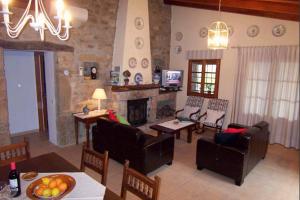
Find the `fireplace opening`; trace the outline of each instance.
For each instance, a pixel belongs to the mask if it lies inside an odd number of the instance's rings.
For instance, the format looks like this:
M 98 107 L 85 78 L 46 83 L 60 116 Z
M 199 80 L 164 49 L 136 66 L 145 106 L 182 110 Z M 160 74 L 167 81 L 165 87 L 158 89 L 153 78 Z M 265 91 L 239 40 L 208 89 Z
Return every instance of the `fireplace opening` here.
M 133 126 L 139 126 L 144 124 L 147 123 L 147 103 L 149 99 L 148 98 L 144 98 L 142 99 L 132 100 L 128 100 L 127 103 L 127 119 L 129 123 Z

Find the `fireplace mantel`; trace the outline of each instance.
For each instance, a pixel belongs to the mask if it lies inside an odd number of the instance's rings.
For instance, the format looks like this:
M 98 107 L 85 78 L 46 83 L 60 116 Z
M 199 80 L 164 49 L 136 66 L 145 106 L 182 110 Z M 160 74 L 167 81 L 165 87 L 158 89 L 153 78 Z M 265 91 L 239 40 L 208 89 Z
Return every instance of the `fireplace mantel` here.
M 119 86 L 112 86 L 111 90 L 113 91 L 111 92 L 126 92 L 136 90 L 143 90 L 156 89 L 160 88 L 159 84 L 142 84 L 140 85 L 135 85 Z

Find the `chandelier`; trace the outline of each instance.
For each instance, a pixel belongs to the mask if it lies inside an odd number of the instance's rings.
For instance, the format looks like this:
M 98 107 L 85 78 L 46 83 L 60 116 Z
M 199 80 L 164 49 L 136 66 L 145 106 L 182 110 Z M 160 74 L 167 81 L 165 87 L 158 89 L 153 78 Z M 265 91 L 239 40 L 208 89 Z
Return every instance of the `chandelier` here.
M 70 13 L 65 10 L 63 0 L 56 0 L 56 16 L 53 17 L 57 22 L 57 27 L 52 23 L 46 11 L 42 0 L 34 0 L 34 14 L 31 14 L 30 11 L 33 0 L 29 0 L 28 4 L 21 18 L 17 24 L 13 27 L 10 22 L 10 15 L 13 15 L 9 10 L 9 6 L 10 0 L 2 0 L 2 10 L 0 13 L 3 14 L 4 21 L 3 22 L 6 28 L 7 33 L 9 37 L 13 38 L 17 38 L 20 34 L 27 23 L 29 22 L 30 27 L 32 27 L 35 31 L 39 32 L 41 40 L 44 41 L 45 37 L 45 30 L 48 29 L 51 34 L 58 37 L 61 40 L 68 40 L 69 36 L 69 31 L 72 26 L 70 25 L 71 17 Z
M 228 38 L 229 34 L 229 31 L 227 26 L 225 22 L 220 21 L 216 21 L 211 24 L 208 30 L 208 48 L 216 50 L 217 49 L 227 49 L 229 40 Z M 221 12 L 221 0 L 219 2 L 219 15 Z

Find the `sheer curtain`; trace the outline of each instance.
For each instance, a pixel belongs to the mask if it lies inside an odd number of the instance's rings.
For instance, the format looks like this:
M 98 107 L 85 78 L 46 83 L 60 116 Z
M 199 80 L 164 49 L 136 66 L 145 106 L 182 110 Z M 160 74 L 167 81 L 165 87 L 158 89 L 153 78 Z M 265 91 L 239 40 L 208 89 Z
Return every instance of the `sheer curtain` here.
M 248 47 L 238 48 L 238 67 L 236 76 L 235 91 L 233 107 L 232 121 L 243 124 L 252 125 L 262 119 L 270 123 L 270 143 L 278 143 L 288 147 L 293 147 L 299 149 L 299 62 L 299 46 L 278 46 L 276 47 Z

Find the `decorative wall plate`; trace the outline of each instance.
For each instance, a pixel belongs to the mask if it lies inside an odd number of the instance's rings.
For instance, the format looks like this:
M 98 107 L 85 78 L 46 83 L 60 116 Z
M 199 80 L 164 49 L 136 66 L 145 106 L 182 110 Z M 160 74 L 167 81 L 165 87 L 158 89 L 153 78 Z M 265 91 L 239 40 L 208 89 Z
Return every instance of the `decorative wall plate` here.
M 143 77 L 141 73 L 136 73 L 134 79 L 135 83 L 137 84 L 141 84 L 143 81 Z
M 207 37 L 208 33 L 208 28 L 204 27 L 202 27 L 199 32 L 200 37 L 203 38 Z
M 234 32 L 234 30 L 233 26 L 229 25 L 230 26 L 227 26 L 229 32 L 229 36 L 232 36 Z
M 248 27 L 247 31 L 247 35 L 250 37 L 255 37 L 259 34 L 259 30 L 260 31 L 258 26 L 256 25 L 250 25 L 252 26 Z
M 175 38 L 177 41 L 181 41 L 183 38 L 183 33 L 182 32 L 178 32 L 175 34 Z
M 138 36 L 135 40 L 135 45 L 137 49 L 142 49 L 144 45 L 144 41 L 143 38 L 139 37 Z
M 129 67 L 131 68 L 135 68 L 137 65 L 137 59 L 133 57 L 131 57 L 128 62 Z
M 176 54 L 180 54 L 182 51 L 182 47 L 179 45 L 175 47 L 175 52 Z
M 147 58 L 143 58 L 141 62 L 141 66 L 144 68 L 147 68 L 149 65 L 149 60 Z
M 286 27 L 284 25 L 280 24 L 281 25 L 277 25 L 273 27 L 272 32 L 273 36 L 278 37 L 279 37 L 283 36 L 286 32 Z
M 136 17 L 135 20 L 135 25 L 136 29 L 141 30 L 144 28 L 144 22 L 143 18 L 139 17 Z

